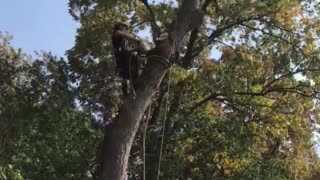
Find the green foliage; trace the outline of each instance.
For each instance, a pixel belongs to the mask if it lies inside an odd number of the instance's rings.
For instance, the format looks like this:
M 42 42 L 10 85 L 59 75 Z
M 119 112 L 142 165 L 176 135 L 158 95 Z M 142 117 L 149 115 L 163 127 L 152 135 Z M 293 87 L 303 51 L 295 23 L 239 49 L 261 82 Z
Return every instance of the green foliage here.
M 186 58 L 193 58 L 182 52 L 182 58 L 178 59 L 177 66 L 171 67 L 170 78 L 166 78 L 162 84 L 159 94 L 155 96 L 152 110 L 153 114 L 148 130 L 146 152 L 150 158 L 146 162 L 149 167 L 147 174 L 156 173 L 158 160 L 163 118 L 167 118 L 165 129 L 164 154 L 162 160 L 161 177 L 165 179 L 214 179 L 218 177 L 233 179 L 312 179 L 316 173 L 318 159 L 312 148 L 312 133 L 315 129 L 313 123 L 319 119 L 316 97 L 318 97 L 319 65 L 318 23 L 317 8 L 309 1 L 290 0 L 258 1 L 251 0 L 235 1 L 218 0 L 208 5 L 206 23 L 198 29 L 198 37 L 188 51 L 197 56 L 193 60 L 195 68 L 202 69 L 198 72 L 189 72 L 179 66 Z M 107 3 L 96 1 L 90 4 L 93 8 L 80 18 L 81 26 L 75 47 L 69 53 L 69 59 L 83 68 L 90 67 L 87 72 L 96 72 L 102 62 L 112 62 L 110 40 L 113 22 L 128 19 L 132 25 L 137 25 L 134 30 L 144 29 L 149 26 L 150 14 L 140 2 L 127 3 L 117 2 L 118 8 L 114 8 L 115 2 Z M 130 170 L 130 177 L 141 178 L 142 164 L 141 150 L 142 132 L 138 132 L 132 151 Z M 151 4 L 161 28 L 164 28 L 174 18 L 175 12 L 170 1 Z M 219 62 L 207 62 L 212 47 L 221 50 L 223 54 Z M 82 59 L 88 54 L 92 54 L 98 65 L 93 67 Z M 115 103 L 105 103 L 104 106 L 116 110 L 120 100 Z M 103 75 L 94 74 L 94 78 L 104 78 L 110 71 L 106 69 Z M 182 45 L 186 47 L 190 39 L 186 38 Z M 167 95 L 169 100 L 168 109 L 165 108 Z M 169 95 L 165 92 L 170 84 Z M 302 75 L 308 80 L 300 80 Z M 219 42 L 228 43 L 229 47 Z
M 0 68 L 1 66 L 0 97 L 0 140 L 1 144 L 0 148 L 0 179 L 12 179 L 16 180 L 25 179 L 90 179 L 94 171 L 95 159 L 95 155 L 97 144 L 101 139 L 101 135 L 98 131 L 94 131 L 91 126 L 90 117 L 77 110 L 74 104 L 74 90 L 68 88 L 68 72 L 66 64 L 63 60 L 57 60 L 49 54 L 44 54 L 43 59 L 34 61 L 20 52 L 12 48 L 9 43 L 8 37 L 0 35 Z
M 170 73 L 166 77 L 152 103 L 151 118 L 147 132 L 146 163 L 148 176 L 153 177 L 157 174 L 162 129 L 165 128 L 163 155 L 161 161 L 161 179 L 297 179 L 320 179 L 320 161 L 313 148 L 313 133 L 317 130 L 314 125 L 319 122 L 319 39 L 320 25 L 317 1 L 279 0 L 262 1 L 250 0 L 233 1 L 221 0 L 211 2 L 207 8 L 205 24 L 197 29 L 198 34 L 194 43 L 189 44 L 191 37 L 186 38 L 182 43 L 182 47 L 189 47 L 188 51 L 181 49 L 175 65 L 170 68 Z M 8 38 L 1 34 L 0 41 L 0 179 L 90 179 L 94 174 L 96 165 L 95 158 L 98 144 L 102 138 L 99 120 L 106 124 L 114 117 L 122 103 L 122 97 L 118 79 L 115 74 L 111 43 L 111 36 L 113 24 L 118 21 L 129 21 L 132 26 L 132 32 L 149 29 L 152 18 L 141 1 L 91 0 L 69 0 L 70 14 L 81 24 L 76 37 L 75 46 L 67 52 L 68 60 L 60 60 L 48 53 L 41 53 L 38 60 L 34 60 L 11 47 Z M 143 131 L 141 126 L 132 147 L 129 169 L 130 178 L 142 179 L 142 147 Z M 176 11 L 172 6 L 172 0 L 159 3 L 150 3 L 161 28 L 165 29 L 174 18 Z M 220 60 L 208 61 L 211 49 L 216 49 L 222 53 Z M 186 60 L 190 60 L 197 72 L 190 71 L 180 66 Z M 162 125 L 166 117 L 166 126 Z M 182 1 L 178 1 L 179 7 Z

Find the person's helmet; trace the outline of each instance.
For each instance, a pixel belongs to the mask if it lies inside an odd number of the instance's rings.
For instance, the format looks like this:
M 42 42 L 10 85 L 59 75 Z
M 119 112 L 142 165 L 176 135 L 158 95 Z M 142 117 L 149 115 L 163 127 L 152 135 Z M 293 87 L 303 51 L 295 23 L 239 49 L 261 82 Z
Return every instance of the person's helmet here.
M 114 24 L 114 31 L 118 31 L 118 30 L 122 31 L 128 28 L 128 25 L 126 23 L 120 22 L 118 22 Z

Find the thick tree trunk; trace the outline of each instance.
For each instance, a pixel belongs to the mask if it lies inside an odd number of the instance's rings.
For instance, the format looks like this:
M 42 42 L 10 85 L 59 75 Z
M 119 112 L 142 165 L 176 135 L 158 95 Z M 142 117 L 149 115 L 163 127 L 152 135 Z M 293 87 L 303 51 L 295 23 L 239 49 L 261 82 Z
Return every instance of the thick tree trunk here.
M 153 96 L 156 92 L 168 68 L 166 64 L 161 61 L 164 61 L 156 57 L 152 56 L 148 59 L 148 63 L 146 69 L 138 80 L 137 84 L 135 87 L 136 96 L 132 93 L 128 95 L 124 101 L 124 103 L 121 109 L 119 118 L 105 128 L 105 135 L 103 145 L 103 153 L 102 162 L 99 168 L 99 180 L 123 180 L 126 176 L 126 169 L 131 147 L 141 119 L 146 109 L 150 104 Z M 156 48 L 153 52 L 158 56 L 168 58 L 172 48 L 170 44 L 168 43 Z
M 174 48 L 178 48 L 184 37 L 192 28 L 199 26 L 202 22 L 204 14 L 200 11 L 197 10 L 199 0 L 184 0 L 178 12 L 177 17 L 173 22 L 170 29 L 170 42 L 163 42 L 157 45 L 151 54 L 156 56 L 149 56 L 147 65 L 142 75 L 138 79 L 135 87 L 136 97 L 131 93 L 125 98 L 124 103 L 120 110 L 119 118 L 117 119 L 105 128 L 105 133 L 103 145 L 103 149 L 100 166 L 98 168 L 98 180 L 124 180 L 126 177 L 126 173 L 127 165 L 132 144 L 140 122 L 143 115 L 149 105 L 150 105 L 152 98 L 156 92 L 168 68 L 160 57 L 168 59 L 172 52 L 174 52 Z

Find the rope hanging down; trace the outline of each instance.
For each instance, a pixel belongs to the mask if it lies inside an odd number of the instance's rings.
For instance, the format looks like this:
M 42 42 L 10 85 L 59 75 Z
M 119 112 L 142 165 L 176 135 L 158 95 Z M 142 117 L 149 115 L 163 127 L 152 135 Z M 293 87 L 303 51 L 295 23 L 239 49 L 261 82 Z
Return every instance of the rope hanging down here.
M 131 65 L 132 61 L 131 58 L 132 58 L 130 55 L 129 62 L 129 68 L 130 82 L 130 86 L 132 90 L 134 96 L 133 97 L 134 100 L 136 97 L 136 92 L 133 86 L 132 72 Z
M 146 180 L 146 159 L 145 152 L 146 138 L 148 126 L 148 123 L 150 118 L 152 106 L 152 104 L 150 104 L 147 111 L 148 111 L 148 114 L 145 120 L 144 126 L 143 139 L 143 146 L 142 144 L 143 148 L 143 180 Z
M 157 180 L 159 180 L 161 167 L 162 154 L 164 141 L 165 129 L 166 125 L 167 115 L 169 100 L 170 89 L 171 77 L 171 70 L 169 69 L 168 86 L 166 102 L 164 118 L 163 122 L 163 126 L 161 134 L 161 140 L 160 149 L 158 165 Z
M 168 106 L 169 102 L 168 104 L 170 90 L 171 72 L 169 68 L 169 71 L 168 88 L 167 95 L 165 111 L 164 121 L 163 125 L 163 129 L 161 137 L 161 142 L 159 158 L 158 171 L 157 176 L 157 180 L 159 180 L 160 170 L 161 159 L 163 146 L 164 136 L 166 120 Z M 151 111 L 151 105 L 149 106 L 148 115 L 145 124 L 144 128 L 143 139 L 143 180 L 146 180 L 146 167 L 145 154 L 146 132 L 147 134 L 148 121 L 150 117 Z M 155 55 L 151 55 L 148 57 L 155 57 L 159 62 L 163 63 L 168 67 L 170 67 L 170 61 L 167 59 L 161 56 Z

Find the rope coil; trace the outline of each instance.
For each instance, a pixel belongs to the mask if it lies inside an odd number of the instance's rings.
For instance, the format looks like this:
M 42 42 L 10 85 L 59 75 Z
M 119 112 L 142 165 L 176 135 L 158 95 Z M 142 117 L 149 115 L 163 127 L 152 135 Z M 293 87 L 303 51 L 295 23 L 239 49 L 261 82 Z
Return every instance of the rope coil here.
M 149 58 L 153 58 L 152 57 L 156 59 L 160 62 L 164 64 L 165 65 L 167 66 L 165 67 L 170 67 L 171 64 L 169 59 L 163 57 L 158 55 L 149 55 Z

